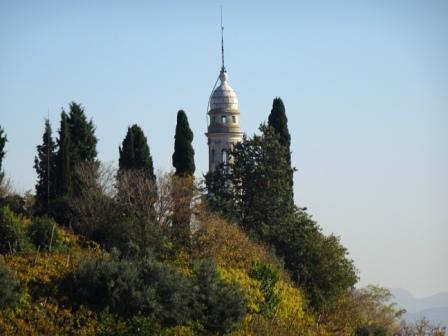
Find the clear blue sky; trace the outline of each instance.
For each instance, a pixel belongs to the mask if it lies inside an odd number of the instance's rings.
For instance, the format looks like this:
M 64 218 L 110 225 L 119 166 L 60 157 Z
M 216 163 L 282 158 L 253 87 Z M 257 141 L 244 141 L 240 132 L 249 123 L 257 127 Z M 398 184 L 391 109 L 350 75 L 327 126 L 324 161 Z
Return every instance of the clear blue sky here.
M 420 296 L 448 290 L 448 1 L 372 1 L 222 1 L 224 8 L 226 61 L 231 83 L 239 97 L 242 128 L 251 135 L 267 117 L 274 97 L 279 95 L 286 105 L 292 139 L 293 163 L 298 169 L 295 179 L 296 202 L 306 207 L 327 233 L 340 235 L 360 270 L 361 284 L 374 283 L 390 287 L 403 287 Z M 53 128 L 57 130 L 60 110 L 73 100 L 82 103 L 97 127 L 99 159 L 117 162 L 119 145 L 129 125 L 137 122 L 146 132 L 156 168 L 170 170 L 176 114 L 181 107 L 187 112 L 195 137 L 196 162 L 199 175 L 207 169 L 207 151 L 205 133 L 205 116 L 207 101 L 220 67 L 219 1 L 2 1 L 0 5 L 0 122 L 9 136 L 4 169 L 20 192 L 34 187 L 33 158 L 42 135 L 44 118 L 49 110 Z

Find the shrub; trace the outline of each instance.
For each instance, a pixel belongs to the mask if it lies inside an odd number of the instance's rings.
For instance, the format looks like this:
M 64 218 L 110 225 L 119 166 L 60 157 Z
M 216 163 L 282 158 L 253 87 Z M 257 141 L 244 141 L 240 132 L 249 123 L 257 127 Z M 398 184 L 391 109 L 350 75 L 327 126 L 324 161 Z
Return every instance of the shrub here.
M 204 260 L 197 265 L 194 272 L 197 290 L 196 297 L 199 309 L 197 319 L 201 322 L 205 329 L 211 333 L 225 334 L 233 329 L 241 321 L 245 314 L 247 309 L 245 300 L 239 287 L 234 284 L 225 282 L 220 279 L 215 264 L 209 260 Z
M 167 238 L 162 229 L 154 221 L 149 218 L 143 218 L 127 216 L 116 218 L 105 234 L 104 239 L 106 247 L 110 249 L 115 248 L 119 250 L 121 254 L 128 256 L 134 256 L 136 253 L 141 256 L 145 254 L 148 247 L 150 247 L 153 253 L 157 256 L 163 255 L 166 252 Z
M 250 270 L 254 262 L 259 261 L 267 263 L 277 263 L 265 248 L 252 242 L 247 234 L 242 231 L 238 226 L 204 210 L 198 213 L 201 224 L 200 228 L 193 236 L 192 244 L 193 246 L 193 256 L 197 259 L 211 259 L 216 263 L 221 266 Z
M 58 232 L 56 223 L 53 219 L 46 217 L 37 217 L 33 219 L 31 224 L 28 228 L 28 236 L 30 240 L 35 246 L 45 250 L 50 250 L 53 248 L 58 248 L 61 244 L 61 239 Z
M 188 279 L 168 266 L 159 262 L 148 256 L 140 263 L 122 258 L 121 259 L 115 250 L 110 258 L 104 257 L 93 258 L 80 264 L 74 275 L 74 297 L 82 303 L 87 303 L 96 310 L 110 309 L 110 312 L 122 317 L 130 317 L 140 313 L 146 316 L 152 316 L 165 325 L 173 325 L 185 323 L 190 317 L 190 309 L 192 305 L 192 287 Z
M 26 249 L 28 245 L 27 239 L 23 223 L 19 217 L 7 207 L 2 207 L 0 210 L 0 253 L 7 253 L 20 251 Z
M 5 263 L 2 256 L 0 256 L 0 309 L 3 309 L 7 307 L 16 305 L 19 299 L 19 282 L 15 278 L 13 273 Z
M 256 262 L 253 267 L 250 273 L 250 276 L 257 280 L 261 282 L 261 290 L 263 294 L 264 298 L 264 302 L 261 308 L 261 312 L 269 317 L 273 313 L 275 309 L 280 302 L 280 298 L 278 294 L 275 290 L 275 287 L 279 279 L 279 274 L 275 268 L 272 265 Z

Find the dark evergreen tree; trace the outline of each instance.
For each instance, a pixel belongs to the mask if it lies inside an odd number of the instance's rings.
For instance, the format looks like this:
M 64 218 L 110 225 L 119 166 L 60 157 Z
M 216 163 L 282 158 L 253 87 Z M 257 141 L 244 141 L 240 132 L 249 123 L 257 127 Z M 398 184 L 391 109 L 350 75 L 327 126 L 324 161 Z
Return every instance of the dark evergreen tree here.
M 73 167 L 83 162 L 95 162 L 97 155 L 96 147 L 97 143 L 97 139 L 95 135 L 95 127 L 92 120 L 88 121 L 83 108 L 79 103 L 71 102 L 69 107 L 70 109 L 67 120 L 68 126 L 70 133 L 71 157 L 71 163 Z
M 195 267 L 194 272 L 196 297 L 198 310 L 196 320 L 200 321 L 209 335 L 223 335 L 228 333 L 234 329 L 242 319 L 246 313 L 247 309 L 247 303 L 238 286 L 224 281 L 220 278 L 215 265 L 211 260 L 202 260 Z
M 291 167 L 287 160 L 286 149 L 280 142 L 279 138 L 273 128 L 262 125 L 260 129 L 262 134 L 249 139 L 245 138 L 232 152 L 233 159 L 229 171 L 235 206 L 238 211 L 239 223 L 257 239 L 269 244 L 284 261 L 286 267 L 291 273 L 295 281 L 304 288 L 312 306 L 318 311 L 322 310 L 344 291 L 352 287 L 357 281 L 356 271 L 352 261 L 347 258 L 347 251 L 339 242 L 337 237 L 323 235 L 317 224 L 302 210 L 295 207 L 292 201 L 290 186 Z
M 88 121 L 84 109 L 79 103 L 71 102 L 69 106 L 70 110 L 68 116 L 67 121 L 70 137 L 70 164 L 72 191 L 74 196 L 80 196 L 84 187 L 82 184 L 82 178 L 78 174 L 78 170 L 81 165 L 96 163 L 97 151 L 96 149 L 97 139 L 95 135 L 95 127 L 92 120 Z
M 71 195 L 72 187 L 72 168 L 70 163 L 71 161 L 71 145 L 70 132 L 68 122 L 68 117 L 64 110 L 61 114 L 61 119 L 59 132 L 58 145 L 58 150 L 56 158 L 56 196 L 60 198 L 67 197 Z
M 177 121 L 175 133 L 175 137 L 174 152 L 172 156 L 172 161 L 175 168 L 175 178 L 173 186 L 173 197 L 174 201 L 173 218 L 173 236 L 179 243 L 184 244 L 188 243 L 190 232 L 190 225 L 191 211 L 190 206 L 193 195 L 194 181 L 193 175 L 195 170 L 194 155 L 194 151 L 192 146 L 193 134 L 189 126 L 187 116 L 183 110 L 179 110 L 177 116 Z
M 34 167 L 36 171 L 38 179 L 36 186 L 36 206 L 38 211 L 47 213 L 51 202 L 55 199 L 55 190 L 56 158 L 56 145 L 52 137 L 52 131 L 50 123 L 47 118 L 45 121 L 45 129 L 42 138 L 42 144 L 37 146 L 37 155 L 34 161 Z
M 128 170 L 143 170 L 146 176 L 152 179 L 155 179 L 152 156 L 151 157 L 147 139 L 142 130 L 136 123 L 133 126 L 129 127 L 126 135 L 119 149 L 119 171 Z
M 5 145 L 7 141 L 7 137 L 2 127 L 0 127 L 0 185 L 2 182 L 4 177 L 4 173 L 2 170 L 2 166 L 3 160 L 6 154 L 5 149 Z
M 231 221 L 238 222 L 240 218 L 235 204 L 234 191 L 231 183 L 228 182 L 231 180 L 232 175 L 227 165 L 221 164 L 212 172 L 208 172 L 205 176 L 205 186 L 206 190 L 205 199 L 209 210 L 222 216 Z
M 241 226 L 267 241 L 271 235 L 275 235 L 276 227 L 281 224 L 280 220 L 293 211 L 293 205 L 290 195 L 289 177 L 291 168 L 286 159 L 286 150 L 280 143 L 272 128 L 262 125 L 260 129 L 262 133 L 250 139 L 244 138 L 242 142 L 236 145 L 231 154 L 234 159 L 230 165 L 231 179 L 234 195 L 235 205 L 239 212 Z
M 173 167 L 174 166 L 176 170 L 175 174 L 178 176 L 187 176 L 185 175 L 193 176 L 195 171 L 194 154 L 194 150 L 192 146 L 193 137 L 193 133 L 190 128 L 188 121 L 187 116 L 183 110 L 179 110 L 177 116 L 177 121 L 175 133 L 175 139 L 174 152 L 172 156 Z
M 278 135 L 280 144 L 285 147 L 289 164 L 291 160 L 290 157 L 290 147 L 291 139 L 290 134 L 288 128 L 287 121 L 288 121 L 286 116 L 285 107 L 281 98 L 278 97 L 273 100 L 273 104 L 271 112 L 268 119 L 268 125 L 274 129 L 276 134 Z
M 287 162 L 291 167 L 291 151 L 290 149 L 291 139 L 287 123 L 288 121 L 286 116 L 285 107 L 281 98 L 278 97 L 273 100 L 273 104 L 271 112 L 268 119 L 268 126 L 272 127 L 278 137 L 280 143 L 284 148 Z M 293 187 L 293 179 L 294 169 L 288 169 L 290 176 L 289 175 L 290 185 L 289 191 L 290 193 L 291 201 L 294 202 Z

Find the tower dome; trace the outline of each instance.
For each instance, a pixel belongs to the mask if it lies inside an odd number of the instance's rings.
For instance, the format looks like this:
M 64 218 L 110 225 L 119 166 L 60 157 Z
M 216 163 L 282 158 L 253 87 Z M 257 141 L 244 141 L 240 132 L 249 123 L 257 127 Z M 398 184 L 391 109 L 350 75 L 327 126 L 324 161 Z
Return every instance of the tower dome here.
M 235 92 L 228 82 L 228 75 L 226 70 L 222 67 L 219 77 L 221 83 L 213 92 L 210 99 L 210 110 L 218 109 L 222 111 L 233 111 L 238 110 L 238 103 L 237 96 Z

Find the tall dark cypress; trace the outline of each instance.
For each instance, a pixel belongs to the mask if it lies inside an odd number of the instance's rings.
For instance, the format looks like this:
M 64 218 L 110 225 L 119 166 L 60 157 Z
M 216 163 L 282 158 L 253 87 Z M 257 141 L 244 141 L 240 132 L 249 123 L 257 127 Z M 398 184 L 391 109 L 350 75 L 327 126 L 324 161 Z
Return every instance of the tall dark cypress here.
M 289 166 L 288 171 L 285 173 L 288 174 L 289 184 L 289 189 L 290 199 L 292 203 L 294 202 L 293 181 L 293 176 L 295 169 L 291 165 L 291 150 L 290 152 L 291 137 L 288 128 L 287 119 L 284 104 L 280 97 L 276 97 L 273 101 L 272 109 L 268 119 L 268 126 L 272 127 L 274 131 L 278 138 L 280 144 L 285 150 L 286 160 Z
M 195 171 L 194 154 L 194 150 L 192 146 L 193 137 L 193 133 L 189 126 L 189 125 L 186 113 L 182 110 L 179 110 L 177 116 L 177 121 L 175 133 L 175 139 L 174 152 L 172 156 L 173 167 L 174 166 L 176 170 L 175 174 L 178 176 L 192 176 Z
M 188 245 L 190 233 L 190 227 L 191 211 L 190 206 L 193 195 L 194 187 L 194 173 L 195 169 L 194 156 L 194 151 L 192 146 L 193 134 L 190 128 L 186 114 L 183 110 L 179 110 L 177 116 L 177 121 L 175 133 L 175 139 L 174 152 L 172 156 L 173 165 L 176 169 L 173 187 L 173 197 L 174 201 L 173 218 L 173 239 L 183 246 Z
M 135 124 L 128 128 L 127 133 L 119 149 L 119 171 L 135 169 L 138 170 L 142 169 L 147 177 L 154 179 L 155 177 L 154 173 L 153 162 L 148 144 L 147 139 L 142 130 L 137 124 Z
M 0 127 L 0 185 L 2 182 L 4 177 L 4 173 L 2 170 L 2 163 L 6 153 L 4 149 L 7 141 L 7 137 L 2 127 Z
M 53 139 L 51 126 L 49 120 L 46 118 L 44 132 L 42 138 L 42 144 L 37 146 L 37 155 L 34 161 L 34 167 L 36 171 L 38 179 L 35 187 L 36 189 L 36 205 L 38 210 L 42 212 L 48 212 L 50 203 L 54 200 L 55 196 L 56 151 L 56 145 Z
M 268 126 L 272 127 L 277 135 L 279 139 L 280 144 L 285 147 L 288 155 L 287 159 L 290 164 L 291 162 L 290 149 L 291 139 L 287 123 L 288 121 L 286 116 L 285 107 L 283 102 L 280 97 L 276 97 L 273 101 L 272 109 L 268 119 Z
M 61 119 L 59 132 L 58 145 L 58 150 L 56 158 L 56 195 L 61 198 L 66 197 L 71 195 L 72 187 L 72 168 L 70 163 L 71 159 L 71 149 L 70 132 L 68 122 L 68 117 L 64 110 L 61 114 Z

